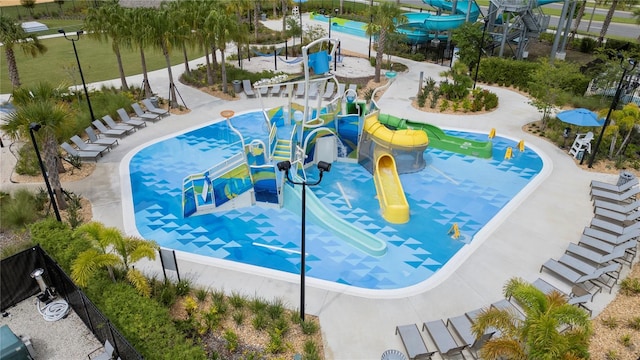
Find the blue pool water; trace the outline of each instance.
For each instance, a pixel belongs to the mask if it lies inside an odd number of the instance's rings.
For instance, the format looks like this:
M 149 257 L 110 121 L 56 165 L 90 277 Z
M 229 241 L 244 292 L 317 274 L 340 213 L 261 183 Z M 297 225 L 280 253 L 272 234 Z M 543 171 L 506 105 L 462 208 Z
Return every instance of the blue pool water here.
M 382 219 L 371 174 L 357 164 L 336 161 L 319 186 L 307 188 L 321 200 L 322 204 L 355 226 L 373 234 L 387 243 L 388 252 L 380 257 L 371 256 L 348 244 L 322 226 L 311 222 L 307 213 L 306 238 L 306 270 L 309 277 L 366 289 L 399 289 L 421 283 L 438 271 L 461 249 L 474 240 L 474 235 L 493 218 L 542 170 L 543 162 L 535 152 L 528 148 L 523 152 L 518 151 L 516 142 L 498 136 L 493 141 L 494 159 L 482 159 L 431 148 L 424 152 L 427 168 L 417 173 L 399 175 L 411 209 L 411 220 L 406 224 L 391 224 Z M 135 226 L 142 237 L 155 240 L 160 246 L 206 256 L 295 274 L 299 274 L 301 221 L 299 215 L 284 208 L 276 209 L 257 206 L 182 218 L 182 182 L 184 177 L 215 165 L 242 150 L 238 139 L 223 121 L 204 126 L 146 146 L 133 155 L 129 163 Z M 235 116 L 230 122 L 245 136 L 245 143 L 259 138 L 266 142 L 267 135 L 260 111 Z M 447 131 L 448 134 L 478 140 L 487 140 L 487 134 Z M 457 223 L 463 235 L 458 239 L 453 239 L 447 234 L 453 223 Z M 507 147 L 514 147 L 514 157 L 508 161 L 503 159 Z M 309 179 L 317 179 L 317 173 L 309 169 Z

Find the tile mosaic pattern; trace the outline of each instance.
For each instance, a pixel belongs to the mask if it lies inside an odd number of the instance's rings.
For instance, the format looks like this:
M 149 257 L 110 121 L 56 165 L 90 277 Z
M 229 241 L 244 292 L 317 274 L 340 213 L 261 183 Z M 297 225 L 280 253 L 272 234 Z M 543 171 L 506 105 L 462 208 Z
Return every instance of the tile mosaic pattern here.
M 517 143 L 503 138 L 495 138 L 493 159 L 480 159 L 431 148 L 423 153 L 428 166 L 420 172 L 400 176 L 411 210 L 411 220 L 406 224 L 390 224 L 382 219 L 371 174 L 357 164 L 336 162 L 318 186 L 308 188 L 332 211 L 355 226 L 372 233 L 387 243 L 389 251 L 381 257 L 370 256 L 350 245 L 314 221 L 308 211 L 306 229 L 307 275 L 319 279 L 369 289 L 397 289 L 420 283 L 444 266 L 457 251 L 473 240 L 474 235 L 542 170 L 542 160 L 528 148 L 522 153 L 515 149 L 513 159 L 503 160 L 507 146 L 516 147 Z M 281 209 L 270 209 L 257 206 L 182 218 L 181 213 L 182 179 L 187 175 L 212 166 L 242 149 L 239 140 L 223 121 L 153 144 L 139 151 L 132 159 L 129 165 L 136 225 L 141 236 L 158 242 L 161 246 L 202 255 L 298 274 L 300 263 L 300 204 L 289 204 Z M 259 112 L 234 116 L 231 124 L 245 135 L 245 144 L 256 138 L 266 142 L 267 130 Z M 451 135 L 486 141 L 486 135 L 449 131 Z M 460 239 L 454 240 L 447 234 L 453 223 L 457 223 L 462 234 Z M 316 170 L 309 169 L 309 178 L 316 179 Z

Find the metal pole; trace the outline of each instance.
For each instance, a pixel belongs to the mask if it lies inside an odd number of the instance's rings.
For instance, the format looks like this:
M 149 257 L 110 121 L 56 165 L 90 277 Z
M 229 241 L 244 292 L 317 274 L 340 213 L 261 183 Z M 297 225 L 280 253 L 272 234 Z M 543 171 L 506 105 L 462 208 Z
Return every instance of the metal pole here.
M 97 120 L 93 112 L 88 91 L 83 74 L 75 42 L 79 40 L 80 36 L 84 32 L 81 30 L 76 32 L 76 37 L 75 39 L 67 37 L 66 32 L 62 29 L 58 30 L 58 32 L 63 34 L 66 39 L 72 42 L 74 52 L 77 62 L 78 68 L 83 86 L 84 90 L 92 121 Z
M 606 129 L 610 122 L 610 118 L 613 111 L 617 107 L 621 93 L 625 77 L 627 72 L 631 71 L 635 68 L 637 64 L 634 60 L 630 59 L 631 68 L 623 67 L 623 72 L 617 87 L 615 94 L 598 138 L 594 149 L 588 164 L 588 168 L 592 168 L 592 166 L 605 133 Z M 582 165 L 584 159 L 584 155 L 580 163 Z
M 483 30 L 479 48 L 478 53 L 478 54 L 474 79 L 473 89 L 477 88 L 476 87 L 477 80 L 478 76 L 479 68 L 482 52 L 482 50 L 484 46 L 484 39 L 487 27 L 487 21 L 485 18 L 484 23 Z
M 61 222 L 61 217 L 58 208 L 56 200 L 48 178 L 47 172 L 43 163 L 34 134 L 34 131 L 38 131 L 41 127 L 41 125 L 36 123 L 31 123 L 29 127 L 30 136 L 34 147 L 39 164 L 45 183 L 56 218 L 58 222 Z
M 301 228 L 301 268 L 300 272 L 301 276 L 300 305 L 300 318 L 304 323 L 305 317 L 305 274 L 306 266 L 305 262 L 306 256 L 306 239 L 305 234 L 306 212 L 306 181 L 301 181 L 302 191 L 302 198 L 301 221 L 302 221 Z
M 300 28 L 301 33 L 300 36 L 300 43 L 302 47 L 303 39 L 303 26 L 302 21 L 301 0 L 298 1 L 299 7 L 298 5 L 299 10 L 299 14 Z

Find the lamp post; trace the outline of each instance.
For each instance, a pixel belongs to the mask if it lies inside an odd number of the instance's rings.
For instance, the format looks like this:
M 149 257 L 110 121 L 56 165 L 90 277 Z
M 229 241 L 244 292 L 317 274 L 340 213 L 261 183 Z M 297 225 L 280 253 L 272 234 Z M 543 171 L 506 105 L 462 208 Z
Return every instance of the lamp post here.
M 298 14 L 299 12 L 300 30 L 301 34 L 300 35 L 300 43 L 302 47 L 303 41 L 303 32 L 302 13 L 302 7 L 301 9 L 302 0 L 299 0 L 298 3 L 298 10 L 299 8 Z
M 479 68 L 482 52 L 484 45 L 484 40 L 486 32 L 487 26 L 487 22 L 485 18 L 484 22 L 482 36 L 480 41 L 480 45 L 479 47 L 477 60 L 474 78 L 473 90 L 477 87 L 476 86 L 478 76 Z
M 331 164 L 320 160 L 317 164 L 319 172 L 319 176 L 318 180 L 314 182 L 300 181 L 298 182 L 291 179 L 289 172 L 291 165 L 290 161 L 283 161 L 278 163 L 277 164 L 278 170 L 285 172 L 287 181 L 292 184 L 297 185 L 302 185 L 302 197 L 301 220 L 301 266 L 300 273 L 301 277 L 300 284 L 301 282 L 300 295 L 300 318 L 303 322 L 305 318 L 305 272 L 306 244 L 305 233 L 306 211 L 306 187 L 318 185 L 322 181 L 323 173 L 330 172 Z
M 338 15 L 339 11 L 340 10 L 336 8 L 334 11 L 336 15 L 332 15 L 334 14 L 330 11 L 328 12 L 328 16 L 325 9 L 321 9 L 321 11 L 320 11 L 323 15 L 324 16 L 328 18 L 329 25 L 328 28 L 328 37 L 331 38 L 331 28 L 332 24 L 331 20 L 333 16 L 334 17 Z
M 61 222 L 61 217 L 58 208 L 57 203 L 48 178 L 47 172 L 43 163 L 34 134 L 34 131 L 38 131 L 41 127 L 41 125 L 34 122 L 29 125 L 29 130 L 31 139 L 40 167 L 50 199 L 51 203 L 53 207 L 56 218 L 58 222 Z
M 58 32 L 62 34 L 68 40 L 72 42 L 74 53 L 76 58 L 79 71 L 85 94 L 91 117 L 91 121 L 96 119 L 93 112 L 88 91 L 83 74 L 80 62 L 75 43 L 77 41 L 80 39 L 80 35 L 83 34 L 83 30 L 77 31 L 74 37 L 68 37 L 63 29 L 59 29 Z
M 612 112 L 617 108 L 627 73 L 633 71 L 637 65 L 636 59 L 628 59 L 628 65 L 624 65 L 624 57 L 619 52 L 618 57 L 620 60 L 620 65 L 623 70 L 623 72 L 619 81 L 615 94 L 598 138 L 588 163 L 588 167 L 591 169 L 607 127 L 609 125 Z M 584 155 L 581 160 L 580 164 L 582 164 L 584 159 Z

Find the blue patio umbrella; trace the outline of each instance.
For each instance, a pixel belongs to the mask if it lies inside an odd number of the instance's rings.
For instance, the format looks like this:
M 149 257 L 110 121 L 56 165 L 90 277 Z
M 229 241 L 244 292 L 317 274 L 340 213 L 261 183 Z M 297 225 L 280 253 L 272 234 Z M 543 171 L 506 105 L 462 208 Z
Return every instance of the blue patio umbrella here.
M 604 119 L 598 119 L 598 115 L 594 112 L 588 109 L 582 108 L 567 110 L 557 114 L 557 117 L 563 122 L 574 125 L 588 127 L 593 127 L 602 126 L 604 123 Z

